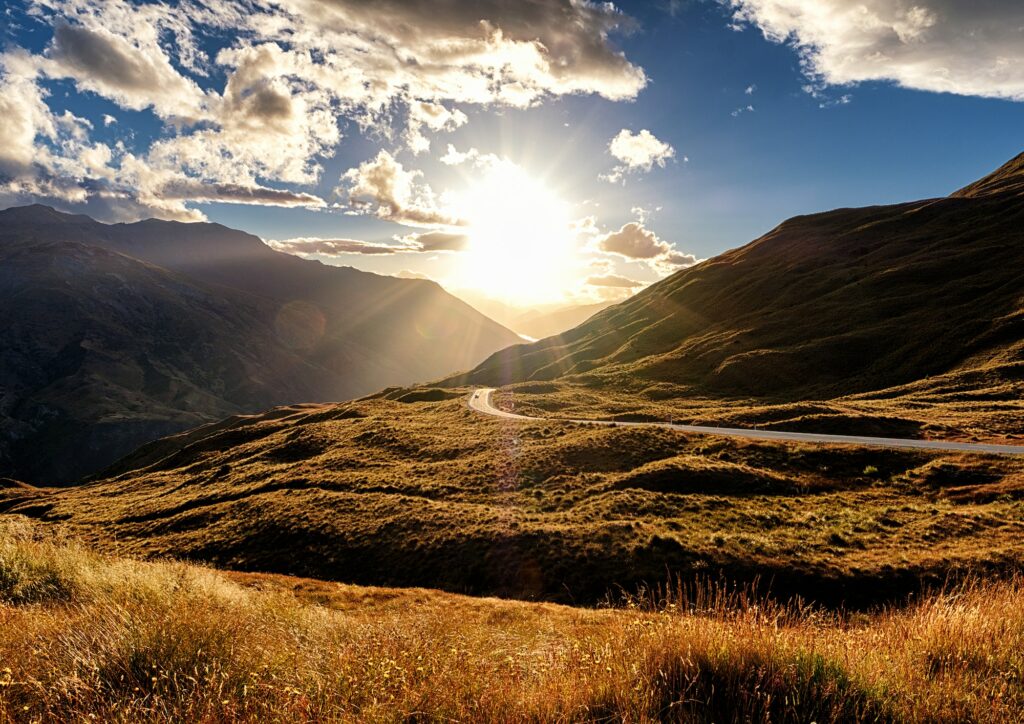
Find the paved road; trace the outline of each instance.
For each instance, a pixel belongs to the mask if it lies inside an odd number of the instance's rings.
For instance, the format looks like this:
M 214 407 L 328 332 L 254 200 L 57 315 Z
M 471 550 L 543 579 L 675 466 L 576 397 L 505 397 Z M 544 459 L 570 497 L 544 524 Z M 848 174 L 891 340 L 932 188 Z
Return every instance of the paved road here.
M 929 440 L 791 432 L 771 430 L 715 427 L 653 422 L 625 422 L 562 418 L 538 418 L 515 414 L 498 409 L 492 403 L 493 388 L 482 388 L 473 392 L 468 400 L 469 407 L 478 412 L 512 420 L 546 420 L 605 426 L 639 426 L 658 427 L 691 433 L 755 439 L 894 448 L 909 448 L 958 452 L 1024 455 L 1024 445 L 1007 445 Z

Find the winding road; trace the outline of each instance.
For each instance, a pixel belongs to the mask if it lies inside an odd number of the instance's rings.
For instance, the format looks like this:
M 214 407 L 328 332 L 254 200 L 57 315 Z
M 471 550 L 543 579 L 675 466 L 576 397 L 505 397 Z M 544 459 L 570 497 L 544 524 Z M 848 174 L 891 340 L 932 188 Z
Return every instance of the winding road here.
M 631 422 L 562 418 L 540 418 L 515 414 L 501 410 L 493 405 L 492 398 L 495 388 L 481 388 L 471 393 L 467 405 L 474 411 L 510 420 L 566 422 L 601 426 L 638 427 L 657 427 L 690 433 L 763 440 L 878 447 L 887 448 L 907 448 L 970 453 L 1024 455 L 1024 445 L 1009 445 L 897 438 L 808 433 L 738 428 L 700 426 L 659 422 Z

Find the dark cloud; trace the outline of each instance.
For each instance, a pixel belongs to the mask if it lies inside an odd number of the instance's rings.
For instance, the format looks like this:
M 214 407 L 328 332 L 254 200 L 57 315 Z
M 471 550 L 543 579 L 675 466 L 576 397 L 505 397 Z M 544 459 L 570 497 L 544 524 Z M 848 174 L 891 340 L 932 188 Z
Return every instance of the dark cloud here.
M 601 238 L 598 243 L 598 248 L 602 251 L 615 254 L 628 259 L 646 260 L 664 256 L 673 252 L 672 245 L 658 238 L 655 233 L 646 229 L 640 222 L 629 222 L 616 231 L 610 233 Z
M 158 194 L 164 198 L 209 202 L 224 202 L 292 207 L 320 207 L 326 205 L 322 199 L 312 194 L 282 189 L 277 189 L 254 185 L 250 186 L 235 184 L 213 183 L 205 183 L 188 179 L 181 179 L 166 183 L 159 187 Z
M 464 251 L 467 247 L 470 239 L 465 234 L 453 233 L 441 231 L 430 231 L 428 232 L 411 234 L 401 237 L 401 241 L 411 246 L 416 246 L 423 252 L 437 251 Z
M 370 3 L 359 0 L 286 0 L 282 5 L 337 31 L 365 31 L 395 47 L 403 57 L 418 59 L 419 67 L 413 72 L 427 77 L 451 67 L 477 63 L 501 43 L 533 44 L 540 62 L 521 67 L 503 67 L 495 76 L 496 83 L 519 84 L 518 91 L 527 94 L 593 92 L 615 99 L 634 97 L 647 82 L 643 71 L 629 62 L 608 40 L 613 31 L 630 32 L 636 23 L 609 2 L 600 3 L 575 0 L 476 0 L 472 2 L 438 2 L 434 0 L 380 0 Z
M 73 78 L 80 87 L 111 98 L 124 106 L 138 110 L 151 107 L 161 116 L 197 119 L 201 113 L 204 95 L 197 85 L 175 70 L 163 50 L 157 46 L 143 48 L 135 46 L 125 38 L 98 27 L 75 25 L 60 21 L 55 26 L 52 41 L 47 51 L 48 61 L 40 66 L 48 75 Z
M 285 240 L 273 240 L 266 242 L 274 249 L 287 253 L 303 255 L 318 255 L 334 256 L 346 254 L 387 255 L 416 250 L 406 247 L 349 239 L 296 238 Z

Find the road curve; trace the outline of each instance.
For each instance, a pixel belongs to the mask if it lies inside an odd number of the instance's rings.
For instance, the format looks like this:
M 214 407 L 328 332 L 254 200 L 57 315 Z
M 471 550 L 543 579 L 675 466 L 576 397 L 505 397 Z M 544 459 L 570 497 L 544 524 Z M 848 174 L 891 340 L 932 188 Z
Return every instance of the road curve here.
M 691 433 L 764 440 L 895 448 L 905 448 L 974 453 L 1024 455 L 1024 445 L 1008 445 L 896 438 L 809 433 L 768 430 L 703 426 L 657 422 L 630 422 L 561 418 L 538 418 L 510 413 L 495 407 L 492 403 L 493 388 L 481 388 L 471 393 L 467 405 L 474 411 L 510 420 L 568 422 L 601 426 L 638 427 L 657 427 Z

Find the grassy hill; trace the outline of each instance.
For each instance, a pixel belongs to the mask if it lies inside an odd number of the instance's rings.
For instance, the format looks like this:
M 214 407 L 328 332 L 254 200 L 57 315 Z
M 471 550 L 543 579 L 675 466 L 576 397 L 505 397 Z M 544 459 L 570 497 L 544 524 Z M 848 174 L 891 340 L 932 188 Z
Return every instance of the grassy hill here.
M 964 401 L 1021 399 L 1024 386 L 1024 296 L 1019 281 L 1024 265 L 1024 154 L 987 177 L 948 197 L 882 207 L 838 210 L 790 219 L 754 242 L 677 273 L 561 335 L 498 352 L 469 373 L 449 383 L 498 385 L 557 380 L 599 391 L 624 391 L 641 400 L 684 401 L 693 397 L 758 400 L 761 404 L 842 398 L 858 395 L 894 400 L 928 390 L 937 395 L 960 391 Z M 979 427 L 999 430 L 999 414 Z
M 768 602 L 709 586 L 673 589 L 599 610 L 463 597 L 418 589 L 363 588 L 275 576 L 227 574 L 174 562 L 147 563 L 100 556 L 74 542 L 41 536 L 37 530 L 5 521 L 0 528 L 0 718 L 5 721 L 507 721 L 872 721 L 993 722 L 1019 720 L 1024 711 L 1022 582 L 972 584 L 932 595 L 905 607 L 866 615 L 848 615 Z
M 471 366 L 489 353 L 520 339 L 430 282 L 378 276 L 348 268 L 331 267 L 273 251 L 256 237 L 215 224 L 185 224 L 152 220 L 131 224 L 107 225 L 39 206 L 0 211 L 0 473 L 33 482 L 68 483 L 95 471 L 149 440 L 231 414 L 260 411 L 284 403 L 349 399 L 394 384 L 406 384 Z
M 664 581 L 666 575 L 713 575 L 750 583 L 757 579 L 780 595 L 799 594 L 824 603 L 860 606 L 897 598 L 922 584 L 971 571 L 1010 572 L 1024 562 L 1024 460 L 886 450 L 771 444 L 692 436 L 656 429 L 594 428 L 563 423 L 511 423 L 472 412 L 448 391 L 418 389 L 345 404 L 282 407 L 259 416 L 236 417 L 150 444 L 107 471 L 98 481 L 66 490 L 11 488 L 0 490 L 0 511 L 29 517 L 79 537 L 102 550 L 148 556 L 170 555 L 239 570 L 279 572 L 368 585 L 435 587 L 457 592 L 581 603 L 600 601 L 611 591 Z

